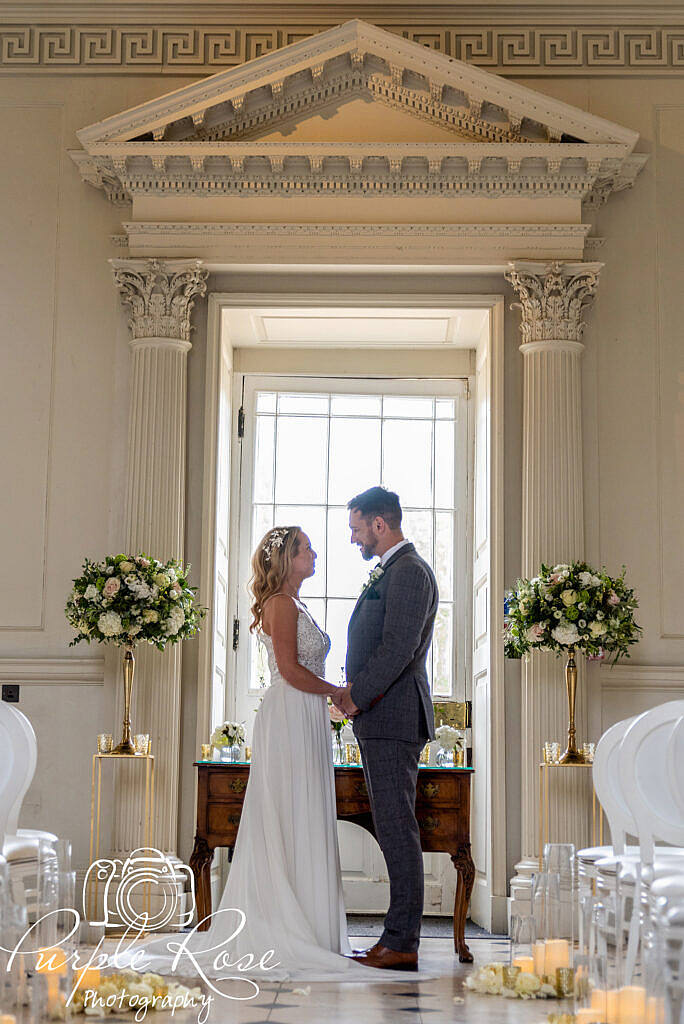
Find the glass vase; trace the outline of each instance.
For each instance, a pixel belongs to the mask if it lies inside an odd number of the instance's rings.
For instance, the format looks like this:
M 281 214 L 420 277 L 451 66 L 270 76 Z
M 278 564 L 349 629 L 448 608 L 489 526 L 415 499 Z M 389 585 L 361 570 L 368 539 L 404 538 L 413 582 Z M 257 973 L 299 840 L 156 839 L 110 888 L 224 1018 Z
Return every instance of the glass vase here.
M 334 731 L 332 737 L 332 752 L 333 764 L 341 765 L 345 763 L 345 752 L 341 732 Z
M 437 767 L 454 767 L 454 755 L 455 753 L 453 749 L 446 749 L 442 747 L 438 747 L 435 758 L 435 763 Z
M 239 745 L 233 745 L 229 746 L 227 745 L 220 748 L 221 761 L 225 763 L 236 763 L 240 761 L 241 757 L 241 749 Z

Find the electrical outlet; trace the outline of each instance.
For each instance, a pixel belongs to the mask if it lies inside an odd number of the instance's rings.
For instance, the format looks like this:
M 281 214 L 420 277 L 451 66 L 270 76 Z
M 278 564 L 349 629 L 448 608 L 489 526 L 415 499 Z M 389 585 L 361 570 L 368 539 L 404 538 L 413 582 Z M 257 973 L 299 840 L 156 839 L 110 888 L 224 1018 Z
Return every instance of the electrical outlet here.
M 18 684 L 2 684 L 2 700 L 11 703 L 18 703 L 19 701 L 20 688 Z

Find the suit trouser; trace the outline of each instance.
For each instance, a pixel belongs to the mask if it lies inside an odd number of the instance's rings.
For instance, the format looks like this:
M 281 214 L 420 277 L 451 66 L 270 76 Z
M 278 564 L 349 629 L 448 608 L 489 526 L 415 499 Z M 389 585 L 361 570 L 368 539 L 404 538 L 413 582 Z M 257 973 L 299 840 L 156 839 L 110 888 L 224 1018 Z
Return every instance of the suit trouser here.
M 384 738 L 359 739 L 366 783 L 369 795 L 376 836 L 386 862 L 390 884 L 390 906 L 384 922 L 384 930 L 379 942 L 388 948 L 403 952 L 414 952 L 418 949 L 424 898 L 424 871 L 419 829 L 415 813 L 415 803 L 419 756 L 425 744 Z

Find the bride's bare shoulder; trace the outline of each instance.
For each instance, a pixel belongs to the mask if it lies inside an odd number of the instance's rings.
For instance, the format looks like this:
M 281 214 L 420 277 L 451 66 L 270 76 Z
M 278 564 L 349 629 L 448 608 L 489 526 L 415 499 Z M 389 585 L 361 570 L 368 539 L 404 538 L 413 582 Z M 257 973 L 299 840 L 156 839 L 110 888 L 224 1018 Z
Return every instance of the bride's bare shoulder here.
M 299 606 L 296 600 L 290 595 L 281 592 L 271 595 L 264 601 L 262 616 L 262 631 L 270 636 L 273 631 L 273 625 L 297 620 L 299 613 Z M 277 598 L 285 600 L 275 600 Z

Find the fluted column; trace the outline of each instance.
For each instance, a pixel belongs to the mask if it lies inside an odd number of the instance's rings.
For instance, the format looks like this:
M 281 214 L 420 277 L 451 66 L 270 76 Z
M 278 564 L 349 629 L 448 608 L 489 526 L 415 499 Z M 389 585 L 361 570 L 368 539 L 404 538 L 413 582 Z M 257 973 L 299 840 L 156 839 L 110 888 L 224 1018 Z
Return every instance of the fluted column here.
M 584 557 L 582 454 L 581 339 L 584 326 L 581 314 L 595 293 L 602 264 L 515 261 L 505 275 L 520 299 L 522 344 L 524 367 L 522 480 L 522 577 L 536 576 L 541 562 L 552 565 Z M 521 730 L 522 792 L 521 824 L 523 861 L 518 866 L 519 875 L 535 867 L 539 849 L 538 764 L 545 739 L 565 740 L 567 721 L 567 700 L 563 675 L 563 661 L 550 654 L 535 652 L 522 665 L 522 726 Z M 578 776 L 579 770 L 558 770 L 553 780 L 554 797 L 551 801 L 551 839 L 589 845 L 589 823 L 585 789 L 589 780 Z M 579 677 L 577 726 L 579 742 L 586 736 L 587 707 L 583 658 L 578 658 Z
M 185 463 L 187 354 L 190 349 L 191 313 L 196 297 L 205 295 L 207 272 L 198 260 L 111 259 L 115 284 L 130 312 L 131 383 L 128 440 L 128 466 L 125 529 L 126 554 L 146 553 L 162 561 L 184 556 Z M 169 646 L 164 653 L 142 644 L 137 649 L 132 715 L 133 731 L 150 733 L 155 760 L 155 846 L 174 856 L 176 848 L 180 737 L 181 679 L 181 643 Z M 121 765 L 116 777 L 113 847 L 118 852 L 130 851 L 138 844 L 143 813 L 143 778 L 138 765 Z M 122 694 L 120 685 L 116 702 L 119 721 L 122 713 Z

